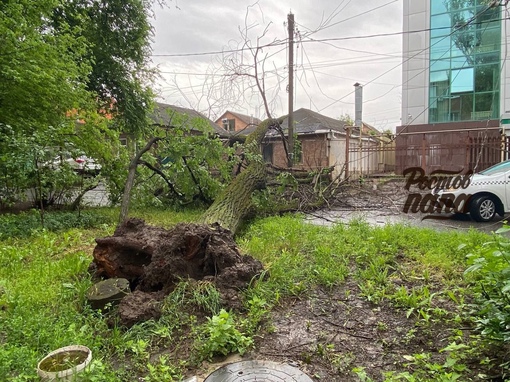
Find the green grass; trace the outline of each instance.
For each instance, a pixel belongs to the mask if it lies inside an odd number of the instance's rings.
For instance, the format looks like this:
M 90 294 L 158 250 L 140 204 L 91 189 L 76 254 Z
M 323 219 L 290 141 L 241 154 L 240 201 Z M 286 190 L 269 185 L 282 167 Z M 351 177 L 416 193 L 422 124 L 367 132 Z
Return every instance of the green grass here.
M 463 277 L 467 249 L 459 249 L 459 244 L 466 244 L 466 248 L 479 248 L 490 237 L 475 230 L 467 233 L 441 232 L 397 225 L 374 228 L 361 221 L 329 228 L 307 224 L 298 216 L 273 217 L 256 220 L 247 226 L 237 241 L 242 251 L 262 260 L 269 277 L 258 281 L 246 292 L 245 313 L 237 314 L 221 311 L 217 291 L 210 284 L 182 282 L 165 300 L 162 318 L 158 321 L 148 321 L 126 330 L 113 325 L 108 313 L 94 312 L 87 306 L 85 295 L 92 282 L 87 270 L 92 258 L 95 237 L 110 235 L 114 231 L 116 210 L 110 208 L 84 212 L 91 223 L 84 226 L 68 215 L 47 214 L 46 219 L 60 221 L 53 230 L 37 228 L 35 224 L 23 234 L 18 234 L 24 217 L 11 215 L 0 219 L 2 227 L 10 227 L 11 235 L 4 233 L 0 242 L 0 381 L 38 381 L 35 371 L 36 363 L 49 351 L 72 344 L 90 346 L 94 355 L 93 368 L 84 381 L 131 381 L 133 375 L 145 376 L 147 381 L 179 381 L 188 366 L 198 365 L 202 360 L 211 358 L 215 351 L 223 352 L 246 348 L 260 329 L 270 310 L 289 296 L 307 297 L 307 292 L 318 286 L 328 289 L 341 285 L 349 278 L 355 281 L 364 297 L 375 303 L 387 302 L 422 321 L 441 320 L 452 315 L 439 306 L 441 301 L 454 301 L 459 308 L 470 287 Z M 169 228 L 180 222 L 193 222 L 202 211 L 145 211 L 131 211 L 132 216 L 141 217 L 149 223 Z M 177 360 L 166 356 L 154 357 L 170 347 L 179 349 L 179 338 L 190 329 L 197 341 L 186 359 Z M 210 319 L 199 323 L 193 313 L 193 306 L 206 311 Z

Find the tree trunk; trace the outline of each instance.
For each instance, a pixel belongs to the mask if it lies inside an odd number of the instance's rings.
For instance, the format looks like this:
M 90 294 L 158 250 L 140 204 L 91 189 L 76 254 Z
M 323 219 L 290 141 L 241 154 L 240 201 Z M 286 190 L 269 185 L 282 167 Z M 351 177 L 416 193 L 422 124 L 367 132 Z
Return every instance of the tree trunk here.
M 129 167 L 128 176 L 124 190 L 120 211 L 119 220 L 120 224 L 126 220 L 128 216 L 129 207 L 131 192 L 132 188 L 134 184 L 137 166 L 139 162 L 141 157 L 145 152 L 149 151 L 153 144 L 162 139 L 158 137 L 152 137 L 143 149 L 135 155 L 135 156 L 131 161 Z
M 279 121 L 272 119 L 267 119 L 260 124 L 255 131 L 248 136 L 245 143 L 245 149 L 246 157 L 249 161 L 247 168 L 243 171 L 234 179 L 201 217 L 199 221 L 203 223 L 210 224 L 218 223 L 221 227 L 229 229 L 234 235 L 243 219 L 247 216 L 252 208 L 252 200 L 251 198 L 253 191 L 264 187 L 266 178 L 266 165 L 260 156 L 261 152 L 260 145 L 268 129 L 279 125 Z

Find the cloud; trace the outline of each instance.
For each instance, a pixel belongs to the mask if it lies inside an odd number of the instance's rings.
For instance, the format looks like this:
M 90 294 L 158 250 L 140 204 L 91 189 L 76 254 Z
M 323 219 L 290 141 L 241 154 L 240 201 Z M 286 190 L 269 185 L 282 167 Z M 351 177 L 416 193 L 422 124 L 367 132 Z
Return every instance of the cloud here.
M 299 34 L 295 48 L 295 108 L 305 107 L 332 117 L 344 114 L 354 115 L 353 83 L 358 82 L 364 86 L 364 105 L 363 120 L 378 127 L 391 128 L 399 124 L 400 114 L 401 55 L 402 1 L 380 0 L 365 2 L 349 0 L 317 0 L 313 2 L 302 0 L 284 1 L 264 0 L 254 1 L 224 0 L 217 2 L 195 0 L 177 3 L 179 10 L 171 2 L 168 8 L 155 10 L 155 41 L 153 45 L 154 61 L 163 71 L 159 87 L 166 89 L 160 94 L 166 102 L 185 105 L 213 115 L 218 115 L 229 109 L 264 117 L 259 95 L 246 78 L 237 85 L 238 95 L 234 94 L 231 82 L 225 80 L 225 69 L 218 63 L 229 54 L 207 54 L 211 52 L 231 51 L 240 48 L 244 42 L 240 30 L 248 35 L 251 46 L 262 44 L 277 43 L 273 47 L 264 49 L 258 57 L 265 57 L 266 89 L 273 102 L 273 111 L 278 115 L 287 113 L 287 88 L 288 62 L 286 42 L 287 36 L 287 14 L 292 11 Z M 252 63 L 253 57 L 244 51 L 243 63 Z M 240 59 L 242 53 L 236 52 L 232 57 Z M 368 35 L 374 36 L 369 38 L 356 38 Z M 380 36 L 388 33 L 395 34 L 390 36 Z M 212 104 L 217 110 L 210 111 Z

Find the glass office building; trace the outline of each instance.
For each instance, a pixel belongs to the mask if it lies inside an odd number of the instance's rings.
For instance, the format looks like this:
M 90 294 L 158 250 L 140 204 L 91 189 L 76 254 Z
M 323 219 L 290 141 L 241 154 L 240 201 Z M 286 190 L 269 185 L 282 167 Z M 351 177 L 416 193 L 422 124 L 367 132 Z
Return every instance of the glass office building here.
M 501 31 L 500 7 L 487 5 L 495 2 L 486 0 L 460 0 L 455 1 L 431 0 L 430 16 L 429 101 L 429 123 L 440 122 L 467 121 L 499 118 L 500 112 L 499 107 Z
M 478 170 L 509 156 L 510 139 L 502 149 L 502 138 L 499 121 L 510 115 L 510 55 L 508 42 L 510 35 L 510 21 L 506 15 L 510 12 L 510 2 L 505 0 L 403 0 L 402 112 L 401 125 L 397 127 L 397 169 L 419 165 L 428 172 L 443 169 L 459 171 L 469 168 Z

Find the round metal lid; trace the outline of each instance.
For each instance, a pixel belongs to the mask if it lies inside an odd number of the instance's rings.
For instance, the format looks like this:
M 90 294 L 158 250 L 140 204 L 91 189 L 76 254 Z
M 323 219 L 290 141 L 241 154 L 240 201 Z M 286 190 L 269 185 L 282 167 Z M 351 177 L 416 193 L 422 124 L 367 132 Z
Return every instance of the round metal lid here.
M 313 380 L 297 368 L 284 363 L 280 363 L 271 361 L 257 360 L 251 361 L 243 361 L 225 365 L 212 373 L 203 382 L 247 382 L 251 381 L 258 382 L 313 382 Z

